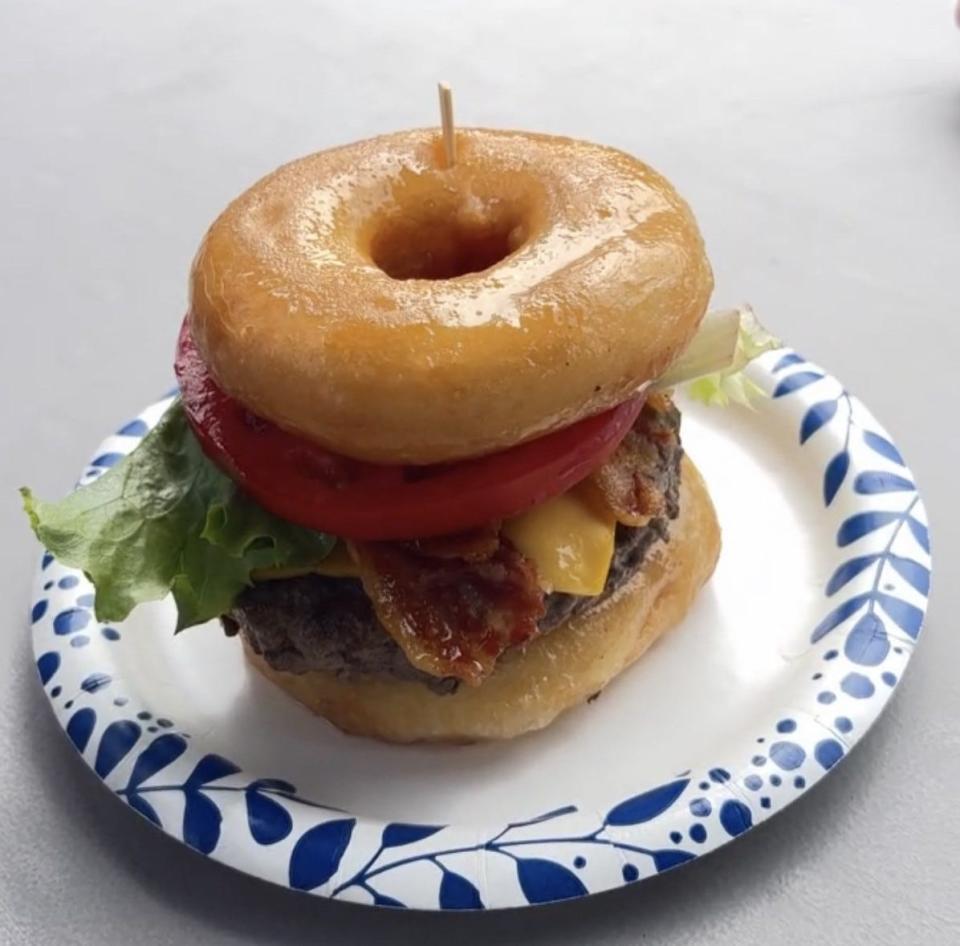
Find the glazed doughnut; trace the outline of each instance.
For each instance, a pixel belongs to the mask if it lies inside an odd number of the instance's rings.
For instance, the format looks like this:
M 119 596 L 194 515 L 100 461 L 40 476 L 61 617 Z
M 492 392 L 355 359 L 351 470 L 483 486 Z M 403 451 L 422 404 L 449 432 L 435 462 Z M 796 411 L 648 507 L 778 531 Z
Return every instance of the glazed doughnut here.
M 707 304 L 713 280 L 695 218 L 668 182 L 645 164 L 617 150 L 568 138 L 467 128 L 457 132 L 458 163 L 446 170 L 437 130 L 402 132 L 318 153 L 283 166 L 247 190 L 215 221 L 202 242 L 191 275 L 189 320 L 196 344 L 221 387 L 254 413 L 341 454 L 379 463 L 428 463 L 493 452 L 619 404 L 638 386 L 662 373 L 693 337 Z

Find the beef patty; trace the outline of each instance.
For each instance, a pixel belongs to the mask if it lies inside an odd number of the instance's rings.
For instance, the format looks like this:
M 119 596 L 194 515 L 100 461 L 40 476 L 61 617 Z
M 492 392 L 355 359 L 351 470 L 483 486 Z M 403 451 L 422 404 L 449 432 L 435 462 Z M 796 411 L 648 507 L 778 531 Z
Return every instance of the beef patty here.
M 227 635 L 242 634 L 247 643 L 275 669 L 296 674 L 319 669 L 344 677 L 384 677 L 422 682 L 441 694 L 457 690 L 457 679 L 433 677 L 411 666 L 400 647 L 380 624 L 359 579 L 308 575 L 260 582 L 245 590 L 221 621 Z M 588 597 L 556 592 L 545 595 L 545 612 L 538 622 L 541 633 L 549 632 L 566 621 L 604 602 L 640 570 L 652 546 L 669 539 L 669 521 L 677 517 L 682 450 L 676 432 L 679 426 L 679 413 L 672 406 L 664 418 L 675 436 L 658 440 L 651 452 L 651 468 L 644 472 L 664 498 L 664 514 L 639 527 L 617 524 L 614 553 L 604 589 L 599 595 Z

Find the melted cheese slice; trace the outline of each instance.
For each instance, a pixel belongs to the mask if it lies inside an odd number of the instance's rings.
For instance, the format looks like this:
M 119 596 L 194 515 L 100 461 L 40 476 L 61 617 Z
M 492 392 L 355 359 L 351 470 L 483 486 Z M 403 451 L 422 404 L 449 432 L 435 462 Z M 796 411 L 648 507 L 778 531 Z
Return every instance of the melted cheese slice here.
M 588 596 L 599 595 L 603 590 L 614 551 L 615 521 L 612 515 L 599 511 L 574 489 L 503 523 L 503 532 L 523 554 L 535 563 L 540 581 L 545 590 Z
M 330 577 L 350 577 L 359 578 L 360 574 L 358 567 L 351 557 L 344 542 L 338 541 L 324 560 L 315 565 L 283 568 L 268 568 L 255 570 L 252 576 L 255 581 L 270 580 L 288 578 L 314 573 Z
M 504 522 L 503 532 L 522 554 L 534 562 L 540 583 L 545 590 L 588 596 L 599 595 L 603 590 L 614 551 L 615 521 L 613 515 L 602 512 L 575 489 Z M 344 543 L 338 542 L 325 560 L 308 568 L 272 569 L 253 575 L 258 580 L 293 577 L 311 572 L 330 577 L 359 577 L 359 571 Z
M 312 568 L 311 571 L 330 577 L 360 577 L 360 571 L 350 554 L 344 541 L 338 541 L 325 559 L 320 563 Z

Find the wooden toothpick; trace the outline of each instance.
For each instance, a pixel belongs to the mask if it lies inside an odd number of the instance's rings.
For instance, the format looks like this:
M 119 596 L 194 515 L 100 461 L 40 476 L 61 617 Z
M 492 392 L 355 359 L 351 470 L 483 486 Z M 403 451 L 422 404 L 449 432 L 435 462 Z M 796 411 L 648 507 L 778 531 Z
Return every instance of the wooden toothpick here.
M 438 87 L 443 139 L 447 166 L 452 169 L 456 160 L 456 144 L 454 132 L 454 125 L 452 91 L 450 85 L 446 82 L 439 82 Z

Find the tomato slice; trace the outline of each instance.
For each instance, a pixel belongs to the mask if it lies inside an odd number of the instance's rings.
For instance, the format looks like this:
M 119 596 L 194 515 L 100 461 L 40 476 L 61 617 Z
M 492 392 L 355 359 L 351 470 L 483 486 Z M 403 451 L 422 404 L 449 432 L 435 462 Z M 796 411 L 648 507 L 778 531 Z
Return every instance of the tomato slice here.
M 219 387 L 194 344 L 186 319 L 179 336 L 175 367 L 186 415 L 206 455 L 267 510 L 288 521 L 345 538 L 359 540 L 415 539 L 455 533 L 517 514 L 571 488 L 606 460 L 631 428 L 644 403 L 641 393 L 613 409 L 538 438 L 487 456 L 431 466 L 387 465 L 359 461 L 334 453 L 255 416 Z

